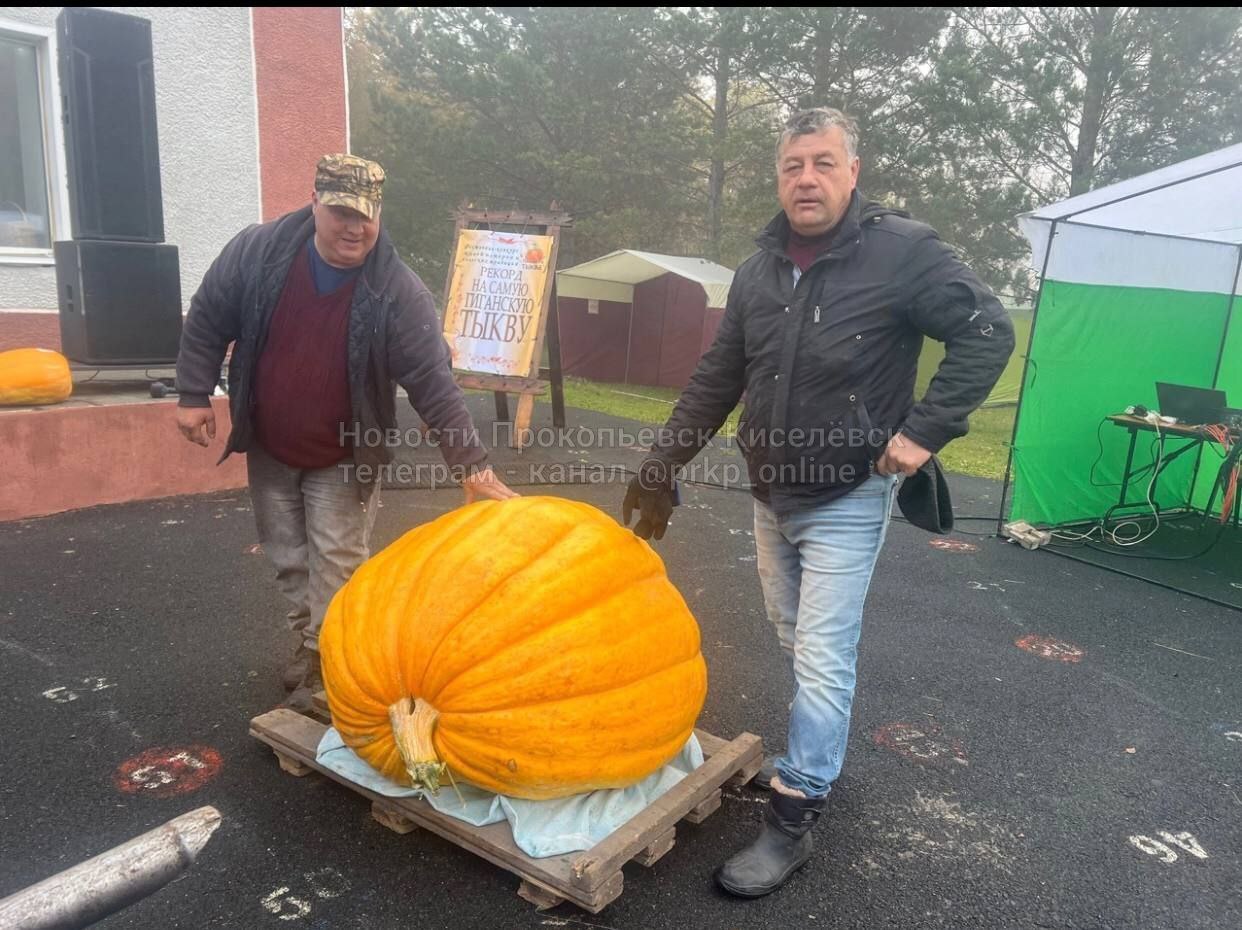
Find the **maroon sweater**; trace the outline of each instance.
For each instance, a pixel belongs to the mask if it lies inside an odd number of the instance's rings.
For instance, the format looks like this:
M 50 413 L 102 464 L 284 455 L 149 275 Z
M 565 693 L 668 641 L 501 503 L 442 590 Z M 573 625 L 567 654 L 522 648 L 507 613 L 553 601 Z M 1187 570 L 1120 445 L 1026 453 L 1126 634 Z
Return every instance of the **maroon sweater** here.
M 319 295 L 316 290 L 307 249 L 301 249 L 293 261 L 271 321 L 266 343 L 257 362 L 254 387 L 256 402 L 253 418 L 257 440 L 272 457 L 293 468 L 320 468 L 334 465 L 351 451 L 348 441 L 341 443 L 342 425 L 352 421 L 348 373 L 348 323 L 356 277 L 328 294 Z
M 815 237 L 804 237 L 790 229 L 786 246 L 786 254 L 798 267 L 802 273 L 806 272 L 817 258 L 831 243 L 836 231 L 836 227 Z

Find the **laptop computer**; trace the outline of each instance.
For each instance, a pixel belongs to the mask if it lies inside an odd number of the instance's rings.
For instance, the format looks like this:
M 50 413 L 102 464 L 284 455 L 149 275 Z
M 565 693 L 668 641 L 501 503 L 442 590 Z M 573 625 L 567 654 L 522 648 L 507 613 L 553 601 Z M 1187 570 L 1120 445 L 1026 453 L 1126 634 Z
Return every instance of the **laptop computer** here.
M 1156 387 L 1160 415 L 1176 418 L 1181 424 L 1196 425 L 1220 423 L 1226 406 L 1226 396 L 1224 391 L 1161 382 L 1157 382 Z

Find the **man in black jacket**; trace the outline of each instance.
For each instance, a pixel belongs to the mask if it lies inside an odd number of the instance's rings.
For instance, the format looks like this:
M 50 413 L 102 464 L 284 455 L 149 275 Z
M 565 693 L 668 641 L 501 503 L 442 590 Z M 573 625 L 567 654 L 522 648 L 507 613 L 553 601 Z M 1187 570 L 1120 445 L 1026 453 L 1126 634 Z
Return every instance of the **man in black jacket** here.
M 660 539 L 672 512 L 675 476 L 700 450 L 745 393 L 745 406 L 737 434 L 753 487 L 757 562 L 766 608 L 798 682 L 790 715 L 788 750 L 769 762 L 770 801 L 758 839 L 719 868 L 715 879 L 730 893 L 751 898 L 774 891 L 811 856 L 811 833 L 844 760 L 864 599 L 886 531 L 897 475 L 915 475 L 949 440 L 967 433 L 967 416 L 987 398 L 1014 347 L 1012 324 L 996 298 L 930 229 L 901 212 L 863 201 L 858 193 L 857 127 L 839 110 L 818 108 L 793 115 L 777 143 L 777 181 L 781 212 L 758 237 L 759 251 L 737 269 L 719 331 L 629 488 L 622 508 L 626 524 L 640 510 L 636 534 Z M 945 358 L 921 402 L 912 396 L 924 334 L 946 343 Z
M 462 483 L 468 504 L 476 496 L 500 499 L 517 495 L 493 475 L 455 379 L 430 292 L 399 256 L 380 224 L 384 172 L 378 164 L 352 155 L 328 155 L 318 163 L 311 205 L 270 222 L 245 229 L 229 242 L 203 278 L 185 322 L 177 365 L 178 427 L 188 440 L 206 446 L 216 430 L 210 401 L 228 345 L 233 344 L 228 376 L 232 429 L 221 460 L 233 452 L 246 452 L 249 485 L 262 549 L 276 567 L 278 586 L 294 605 L 287 618 L 304 641 L 284 675 L 290 707 L 309 710 L 311 694 L 321 685 L 317 637 L 330 599 L 367 557 L 383 465 L 391 461 L 396 429 L 396 383 L 402 386 L 425 423 L 436 433 L 443 457 Z

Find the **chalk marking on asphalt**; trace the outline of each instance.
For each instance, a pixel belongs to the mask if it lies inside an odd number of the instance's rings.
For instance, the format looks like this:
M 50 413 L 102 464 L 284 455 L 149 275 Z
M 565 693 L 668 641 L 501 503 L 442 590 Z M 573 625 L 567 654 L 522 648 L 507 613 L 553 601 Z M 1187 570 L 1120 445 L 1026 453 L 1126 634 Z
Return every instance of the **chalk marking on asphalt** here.
M 295 920 L 310 916 L 312 908 L 310 902 L 304 897 L 290 895 L 291 886 L 281 886 L 260 900 L 265 909 L 282 920 Z M 316 870 L 303 873 L 303 877 L 310 886 L 312 894 L 321 899 L 331 899 L 339 897 L 351 889 L 351 884 L 341 873 L 329 866 Z M 283 913 L 287 904 L 294 908 L 293 912 Z
M 881 809 L 881 819 L 871 820 L 876 836 L 886 842 L 873 847 L 871 856 L 851 866 L 852 870 L 868 879 L 886 867 L 890 870 L 917 858 L 936 860 L 963 859 L 980 862 L 1006 874 L 1013 874 L 1013 866 L 1022 833 L 1015 834 L 999 823 L 992 822 L 983 812 L 966 809 L 946 795 L 924 795 L 916 789 L 913 802 Z
M 314 894 L 322 899 L 333 899 L 347 893 L 351 888 L 349 881 L 338 871 L 330 867 L 325 867 L 318 870 L 304 873 L 304 877 L 311 886 Z
M 88 686 L 84 688 L 73 686 L 56 686 L 42 692 L 42 696 L 57 703 L 68 703 L 78 699 L 83 694 L 90 692 L 98 692 L 117 685 L 103 677 L 81 678 L 81 684 Z
M 968 584 L 974 590 L 984 591 L 997 590 L 1002 592 L 1006 592 L 1006 589 L 1002 586 L 996 583 L 981 583 L 977 581 L 969 581 Z
M 273 914 L 278 916 L 282 920 L 296 920 L 308 916 L 311 911 L 310 904 L 299 898 L 291 896 L 282 900 L 282 896 L 289 894 L 290 890 L 289 886 L 283 886 L 271 892 L 261 900 L 263 907 Z M 297 910 L 292 913 L 281 913 L 287 903 Z
M 962 541 L 947 539 L 934 538 L 929 541 L 929 545 L 938 550 L 954 552 L 975 552 L 978 548 L 976 545 Z
M 1172 651 L 1183 654 L 1203 659 L 1210 660 L 1210 657 L 1205 656 L 1183 650 L 1157 642 L 1151 641 L 1153 645 Z
M 1234 731 L 1223 733 L 1225 739 L 1232 742 L 1242 742 L 1242 732 Z
M 0 639 L 0 647 L 10 651 L 18 653 L 34 660 L 48 667 L 54 666 L 54 662 L 50 659 L 15 642 L 7 640 Z
M 1031 634 L 1015 640 L 1015 646 L 1027 652 L 1042 658 L 1056 660 L 1069 663 L 1079 663 L 1086 652 L 1080 647 L 1072 643 L 1038 635 Z
M 941 768 L 941 761 L 945 760 L 960 766 L 967 766 L 969 762 L 960 740 L 945 734 L 939 724 L 934 721 L 934 715 L 927 715 L 933 717 L 933 721 L 927 726 L 901 722 L 886 724 L 874 732 L 873 739 L 876 745 L 889 749 L 920 764 L 929 764 Z
M 1175 845 L 1201 859 L 1209 858 L 1208 854 L 1203 849 L 1196 839 L 1190 832 L 1186 831 L 1177 834 L 1173 834 L 1167 831 L 1161 831 L 1157 834 L 1167 843 Z
M 1176 861 L 1178 857 L 1176 853 L 1163 844 L 1144 835 L 1133 835 L 1128 838 L 1130 843 L 1141 851 L 1149 855 L 1160 857 L 1160 861 L 1166 864 L 1170 864 Z
M 219 752 L 209 746 L 195 745 L 180 749 L 157 748 L 149 750 L 122 763 L 113 774 L 113 784 L 119 791 L 129 794 L 146 794 L 158 798 L 168 798 L 198 790 L 219 773 L 223 762 Z
M 1128 838 L 1130 843 L 1141 851 L 1152 856 L 1157 856 L 1159 861 L 1165 864 L 1171 864 L 1180 858 L 1166 843 L 1176 846 L 1200 859 L 1210 858 L 1207 853 L 1190 832 L 1186 831 L 1176 834 L 1166 831 L 1159 831 L 1158 834 L 1165 843 L 1145 835 L 1133 835 Z

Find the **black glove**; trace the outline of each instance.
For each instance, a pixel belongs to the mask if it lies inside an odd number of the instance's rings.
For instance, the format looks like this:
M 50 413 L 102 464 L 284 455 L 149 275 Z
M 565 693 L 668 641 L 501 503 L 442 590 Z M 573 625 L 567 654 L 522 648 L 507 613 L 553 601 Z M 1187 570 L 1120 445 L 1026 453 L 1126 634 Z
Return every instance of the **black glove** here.
M 634 528 L 634 533 L 641 538 L 661 540 L 665 534 L 670 516 L 677 501 L 672 466 L 659 459 L 646 459 L 640 467 L 638 475 L 630 482 L 623 503 L 623 525 L 628 526 L 635 509 L 639 510 L 640 518 Z

